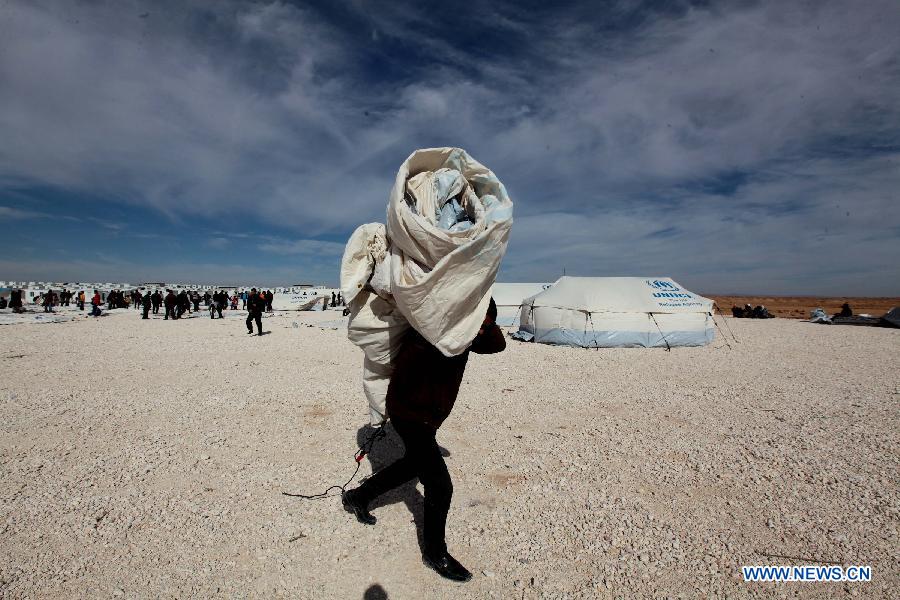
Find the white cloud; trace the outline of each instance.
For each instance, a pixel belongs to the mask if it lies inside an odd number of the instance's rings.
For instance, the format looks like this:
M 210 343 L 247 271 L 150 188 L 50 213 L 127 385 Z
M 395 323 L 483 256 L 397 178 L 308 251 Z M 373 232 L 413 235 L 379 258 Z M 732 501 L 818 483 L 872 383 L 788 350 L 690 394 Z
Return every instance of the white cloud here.
M 312 255 L 322 257 L 338 257 L 342 255 L 346 244 L 319 240 L 302 239 L 298 240 L 282 240 L 276 239 L 259 245 L 259 248 L 264 251 L 284 255 Z
M 223 263 L 196 261 L 160 262 L 150 265 L 128 260 L 97 256 L 89 260 L 78 258 L 62 260 L 9 260 L 0 258 L 0 280 L 65 281 L 95 282 L 114 281 L 136 284 L 144 282 L 197 283 L 220 285 L 259 285 L 272 287 L 301 282 L 336 282 L 334 267 L 324 268 L 314 265 L 304 265 L 300 268 L 284 267 L 268 267 L 261 269 L 259 265 L 243 263 Z
M 15 208 L 14 207 L 0 206 L 0 219 L 6 219 L 15 220 L 26 219 L 45 218 L 49 215 L 43 213 Z
M 210 248 L 218 250 L 222 250 L 228 247 L 229 243 L 229 239 L 222 237 L 214 237 L 207 240 L 206 245 Z

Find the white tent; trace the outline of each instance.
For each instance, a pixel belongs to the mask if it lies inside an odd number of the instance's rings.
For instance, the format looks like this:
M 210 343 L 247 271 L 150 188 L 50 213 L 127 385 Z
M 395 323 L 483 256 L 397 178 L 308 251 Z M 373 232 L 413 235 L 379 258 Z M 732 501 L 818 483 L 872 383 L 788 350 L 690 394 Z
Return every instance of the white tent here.
M 562 277 L 551 287 L 525 300 L 522 304 L 519 329 L 514 338 L 550 344 L 589 347 L 667 347 L 705 345 L 713 339 L 712 301 L 688 291 L 669 278 L 605 277 Z
M 504 327 L 519 325 L 519 320 L 521 305 L 526 299 L 539 293 L 553 285 L 548 283 L 495 283 L 491 289 L 491 294 L 498 309 L 497 324 Z
M 274 310 L 284 311 L 293 310 L 299 311 L 314 310 L 320 309 L 323 303 L 322 298 L 327 297 L 331 307 L 331 293 L 337 294 L 341 291 L 336 288 L 310 288 L 297 291 L 288 290 L 281 292 L 273 293 L 273 297 L 272 306 Z

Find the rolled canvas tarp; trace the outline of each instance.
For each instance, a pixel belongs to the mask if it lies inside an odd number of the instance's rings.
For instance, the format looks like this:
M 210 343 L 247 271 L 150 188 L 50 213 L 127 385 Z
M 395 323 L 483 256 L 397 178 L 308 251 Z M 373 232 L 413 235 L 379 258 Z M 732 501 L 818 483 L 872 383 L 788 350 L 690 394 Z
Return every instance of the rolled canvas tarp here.
M 395 358 L 405 329 L 412 327 L 446 356 L 457 356 L 466 350 L 476 336 L 487 311 L 491 289 L 507 246 L 512 220 L 513 205 L 502 183 L 492 172 L 459 148 L 418 149 L 401 165 L 389 197 L 386 225 L 372 223 L 359 226 L 347 243 L 341 265 L 341 287 L 349 309 L 348 337 L 365 352 L 363 382 L 373 424 L 379 424 L 386 419 L 385 398 Z
M 455 356 L 466 350 L 479 330 L 489 303 L 489 291 L 494 282 L 502 258 L 505 253 L 512 224 L 512 203 L 503 185 L 492 172 L 459 148 L 440 148 L 416 151 L 404 163 L 398 172 L 388 205 L 386 231 L 390 242 L 391 266 L 391 293 L 398 308 L 416 330 L 446 356 Z M 429 201 L 419 201 L 414 209 L 407 199 L 407 181 L 423 172 L 434 172 L 440 169 L 451 169 L 459 172 L 469 186 L 462 194 L 468 203 L 467 210 L 474 224 L 470 229 L 462 231 L 445 231 L 436 225 L 429 212 L 435 201 L 425 194 Z
M 688 291 L 669 278 L 610 277 L 604 278 L 563 277 L 548 289 L 524 301 L 521 310 L 519 331 L 513 336 L 519 339 L 550 344 L 598 348 L 621 347 L 668 347 L 705 345 L 713 340 L 712 301 Z

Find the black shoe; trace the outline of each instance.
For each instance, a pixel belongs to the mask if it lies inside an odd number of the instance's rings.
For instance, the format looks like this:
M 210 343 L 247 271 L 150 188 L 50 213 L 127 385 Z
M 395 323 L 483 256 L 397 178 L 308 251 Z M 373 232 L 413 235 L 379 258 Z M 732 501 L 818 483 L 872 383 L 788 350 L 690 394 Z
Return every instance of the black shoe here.
M 447 579 L 460 582 L 465 582 L 471 580 L 472 574 L 452 556 L 448 552 L 444 552 L 435 554 L 423 553 L 423 562 L 437 572 L 438 574 Z
M 248 332 L 249 335 L 252 335 L 253 333 L 252 329 L 251 331 L 250 329 Z
M 260 332 L 256 335 L 262 336 L 263 334 L 263 332 Z
M 349 490 L 342 493 L 342 503 L 345 510 L 354 514 L 359 522 L 369 525 L 374 525 L 377 521 L 376 517 L 369 512 L 367 504 L 362 502 L 358 497 L 357 490 Z

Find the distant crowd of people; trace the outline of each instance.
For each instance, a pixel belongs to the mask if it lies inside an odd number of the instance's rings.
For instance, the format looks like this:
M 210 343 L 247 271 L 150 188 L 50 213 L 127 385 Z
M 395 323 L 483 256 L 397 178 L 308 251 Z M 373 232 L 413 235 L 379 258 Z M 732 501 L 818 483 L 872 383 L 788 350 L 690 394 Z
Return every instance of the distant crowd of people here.
M 178 320 L 189 314 L 199 312 L 202 306 L 209 311 L 210 319 L 224 318 L 223 311 L 238 309 L 238 305 L 247 312 L 246 324 L 249 334 L 253 334 L 253 324 L 256 324 L 257 335 L 262 335 L 262 314 L 273 311 L 274 294 L 271 290 L 253 289 L 231 292 L 221 290 L 201 293 L 197 290 L 175 290 L 169 289 L 152 291 L 135 289 L 127 293 L 122 290 L 112 290 L 103 298 L 99 290 L 94 290 L 89 302 L 91 307 L 90 316 L 98 317 L 102 314 L 101 306 L 105 304 L 107 310 L 131 308 L 142 311 L 142 319 L 149 319 L 151 312 L 155 315 L 163 311 L 165 320 Z M 73 299 L 80 310 L 84 310 L 89 300 L 84 289 L 76 293 L 64 289 L 59 292 L 49 290 L 34 298 L 33 303 L 42 306 L 47 313 L 52 313 L 55 306 L 69 306 Z M 0 296 L 0 309 L 10 307 L 16 313 L 25 312 L 24 292 L 20 289 L 12 290 L 9 302 Z M 332 293 L 323 297 L 323 309 L 332 306 L 343 306 L 345 303 L 341 293 Z
M 208 310 L 211 319 L 224 318 L 223 311 L 230 310 L 237 310 L 240 302 L 242 310 L 249 310 L 250 300 L 254 298 L 261 303 L 262 310 L 266 312 L 272 312 L 272 303 L 275 295 L 269 290 L 259 292 L 254 288 L 249 291 L 242 291 L 231 294 L 224 290 L 215 291 L 211 293 L 207 291 L 202 294 L 195 290 L 190 291 L 182 290 L 177 293 L 170 289 L 166 289 L 163 295 L 158 289 L 152 293 L 148 291 L 141 297 L 140 292 L 136 292 L 138 297 L 136 301 L 143 310 L 143 318 L 148 320 L 150 311 L 154 314 L 159 314 L 161 307 L 164 311 L 164 320 L 182 318 L 185 313 L 200 312 L 202 303 L 204 308 Z
M 103 298 L 99 290 L 94 290 L 90 300 L 92 316 L 99 316 L 102 312 L 101 307 L 105 304 L 107 310 L 126 309 L 143 310 L 142 319 L 149 319 L 150 312 L 157 315 L 163 308 L 165 320 L 182 318 L 185 313 L 199 312 L 202 304 L 209 312 L 211 318 L 224 318 L 223 311 L 230 310 L 237 310 L 240 303 L 242 310 L 248 310 L 251 305 L 254 311 L 259 310 L 260 314 L 273 311 L 274 293 L 270 290 L 258 290 L 254 288 L 229 294 L 225 289 L 212 292 L 206 291 L 201 295 L 197 290 L 180 290 L 176 292 L 170 289 L 141 292 L 138 288 L 126 293 L 122 290 L 112 290 Z M 70 306 L 73 301 L 80 310 L 84 310 L 88 301 L 86 293 L 83 289 L 77 293 L 64 289 L 58 292 L 49 289 L 33 299 L 32 303 L 43 307 L 45 313 L 54 313 L 54 307 Z M 0 297 L 0 309 L 10 308 L 16 313 L 26 312 L 24 290 L 15 289 L 10 292 L 10 298 Z
M 83 310 L 85 302 L 85 292 L 81 291 L 77 294 L 65 289 L 58 293 L 51 290 L 42 294 L 33 300 L 33 303 L 43 307 L 44 312 L 53 313 L 53 306 L 69 306 L 74 297 L 76 305 Z M 0 296 L 0 309 L 10 308 L 15 313 L 22 313 L 26 311 L 25 304 L 25 298 L 23 290 L 19 289 L 15 289 L 11 291 L 9 300 Z

